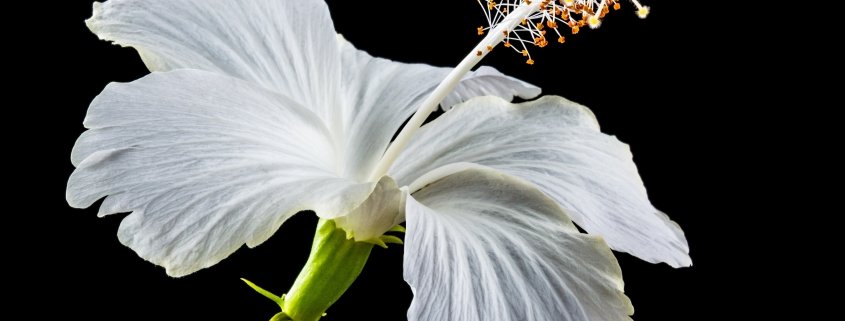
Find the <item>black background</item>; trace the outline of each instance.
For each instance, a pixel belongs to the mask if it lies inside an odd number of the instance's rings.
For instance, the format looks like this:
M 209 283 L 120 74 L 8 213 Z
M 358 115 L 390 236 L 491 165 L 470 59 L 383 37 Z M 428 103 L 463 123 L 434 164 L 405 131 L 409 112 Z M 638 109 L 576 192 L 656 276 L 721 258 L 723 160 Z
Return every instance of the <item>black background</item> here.
M 601 28 L 566 38 L 568 43 L 531 51 L 537 64 L 528 67 L 522 57 L 499 47 L 481 63 L 542 87 L 545 94 L 561 95 L 592 108 L 605 131 L 630 144 L 652 202 L 682 226 L 689 240 L 694 267 L 679 269 L 647 263 L 617 252 L 637 320 L 707 320 L 717 318 L 730 306 L 741 303 L 754 310 L 754 303 L 741 301 L 746 294 L 739 284 L 746 275 L 745 268 L 734 259 L 742 229 L 719 221 L 742 213 L 728 204 L 741 188 L 744 163 L 736 155 L 752 137 L 728 138 L 739 117 L 725 117 L 726 104 L 741 104 L 738 100 L 716 103 L 741 80 L 718 60 L 725 48 L 715 43 L 710 21 L 687 1 L 644 0 L 653 10 L 648 20 L 637 19 L 630 4 L 608 16 Z M 11 244 L 15 259 L 8 264 L 21 271 L 14 284 L 24 284 L 17 298 L 43 307 L 29 312 L 34 315 L 101 320 L 268 320 L 278 308 L 243 285 L 238 279 L 243 276 L 279 294 L 288 289 L 306 259 L 316 219 L 312 213 L 302 213 L 289 220 L 268 242 L 254 249 L 243 249 L 214 267 L 180 279 L 168 278 L 162 269 L 144 261 L 117 241 L 116 231 L 123 214 L 97 219 L 95 206 L 85 210 L 71 209 L 64 200 L 66 181 L 73 169 L 68 156 L 75 140 L 84 129 L 81 124 L 88 104 L 110 81 L 129 82 L 148 73 L 135 51 L 99 41 L 83 24 L 91 13 L 91 1 L 62 1 L 48 7 L 41 23 L 24 25 L 22 33 L 31 36 L 23 53 L 38 64 L 19 83 L 48 90 L 26 94 L 35 101 L 25 119 L 40 119 L 23 150 L 35 176 L 20 187 L 26 195 L 37 194 L 37 199 L 19 201 L 36 207 L 17 213 L 27 221 L 20 227 L 28 236 Z M 378 56 L 405 62 L 422 62 L 440 66 L 454 66 L 479 40 L 475 29 L 485 18 L 474 0 L 456 0 L 437 3 L 410 1 L 329 1 L 336 29 L 359 48 Z M 402 248 L 375 249 L 362 275 L 340 301 L 330 309 L 325 320 L 402 320 L 413 296 L 402 278 Z M 386 6 L 393 14 L 379 13 Z

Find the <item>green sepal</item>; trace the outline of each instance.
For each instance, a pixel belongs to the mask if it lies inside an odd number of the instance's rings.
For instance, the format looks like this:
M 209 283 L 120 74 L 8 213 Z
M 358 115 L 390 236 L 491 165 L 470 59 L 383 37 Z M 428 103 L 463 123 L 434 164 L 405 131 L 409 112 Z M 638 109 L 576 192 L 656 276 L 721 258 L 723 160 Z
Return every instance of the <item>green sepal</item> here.
M 383 235 L 379 238 L 383 243 L 392 244 L 397 244 L 402 245 L 404 244 L 402 239 L 396 236 L 390 235 Z
M 270 319 L 270 321 L 291 321 L 294 319 L 292 319 L 283 312 L 279 312 Z
M 280 297 L 276 295 L 248 280 L 244 278 L 240 279 L 247 284 L 247 285 L 258 293 L 269 299 L 277 304 L 281 307 L 285 306 L 284 305 L 284 300 L 285 294 Z
M 388 232 L 394 232 L 405 233 L 406 231 L 405 227 L 401 225 L 397 225 L 388 230 Z

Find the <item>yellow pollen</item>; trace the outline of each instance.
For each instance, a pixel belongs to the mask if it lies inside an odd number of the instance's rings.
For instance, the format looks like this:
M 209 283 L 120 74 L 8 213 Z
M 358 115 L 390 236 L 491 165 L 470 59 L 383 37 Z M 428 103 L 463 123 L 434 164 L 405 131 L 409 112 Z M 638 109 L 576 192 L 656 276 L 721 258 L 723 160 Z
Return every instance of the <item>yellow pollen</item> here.
M 593 15 L 588 18 L 588 23 L 590 27 L 594 29 L 599 27 L 601 22 L 598 16 L 594 15 Z
M 644 19 L 647 17 L 650 12 L 650 11 L 649 7 L 645 6 L 643 6 L 638 9 L 637 14 L 639 18 Z

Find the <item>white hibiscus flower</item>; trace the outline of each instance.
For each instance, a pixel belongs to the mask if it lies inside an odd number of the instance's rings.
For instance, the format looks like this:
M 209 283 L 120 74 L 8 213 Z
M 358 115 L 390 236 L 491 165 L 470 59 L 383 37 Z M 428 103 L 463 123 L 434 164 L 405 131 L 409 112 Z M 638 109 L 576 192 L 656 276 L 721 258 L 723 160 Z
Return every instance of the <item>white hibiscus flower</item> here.
M 690 264 L 686 241 L 680 228 L 650 204 L 627 145 L 602 133 L 589 109 L 555 96 L 521 104 L 508 103 L 513 97 L 534 98 L 540 89 L 486 67 L 467 73 L 484 55 L 472 54 L 455 70 L 384 60 L 359 51 L 335 33 L 326 5 L 320 0 L 114 0 L 96 4 L 88 26 L 101 38 L 136 49 L 152 73 L 128 84 L 112 83 L 92 102 L 84 123 L 87 129 L 75 144 L 71 159 L 76 169 L 68 181 L 67 200 L 74 207 L 85 208 L 104 197 L 99 215 L 130 212 L 118 229 L 120 241 L 173 276 L 183 276 L 218 263 L 244 244 L 253 247 L 265 242 L 293 213 L 312 209 L 321 219 L 310 260 L 291 290 L 282 298 L 261 290 L 284 309 L 275 319 L 316 320 L 343 292 L 363 268 L 373 244 L 402 243 L 387 233 L 406 221 L 405 277 L 416 295 L 407 316 L 411 320 L 626 320 L 633 310 L 623 291 L 620 269 L 608 247 L 652 261 L 683 267 Z M 498 22 L 478 48 L 498 43 L 521 18 Z M 448 112 L 415 132 L 432 108 L 443 100 Z M 542 10 L 547 1 L 515 6 L 512 14 L 526 16 Z M 390 139 L 420 104 L 424 106 L 393 144 Z M 592 234 L 579 233 L 572 220 Z

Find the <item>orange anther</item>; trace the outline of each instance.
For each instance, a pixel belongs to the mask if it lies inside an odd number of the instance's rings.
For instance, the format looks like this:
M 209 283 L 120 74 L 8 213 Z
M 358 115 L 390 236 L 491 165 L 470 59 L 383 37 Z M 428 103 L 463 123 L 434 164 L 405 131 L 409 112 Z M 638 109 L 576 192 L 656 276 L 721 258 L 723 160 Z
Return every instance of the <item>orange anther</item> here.
M 561 36 L 558 38 L 558 42 L 561 43 L 565 43 L 565 37 Z
M 534 63 L 533 59 L 531 59 L 529 58 L 526 62 L 526 64 L 531 65 L 535 64 Z
M 479 35 L 483 35 L 484 33 L 484 28 L 482 27 L 478 27 L 477 30 L 477 34 Z

